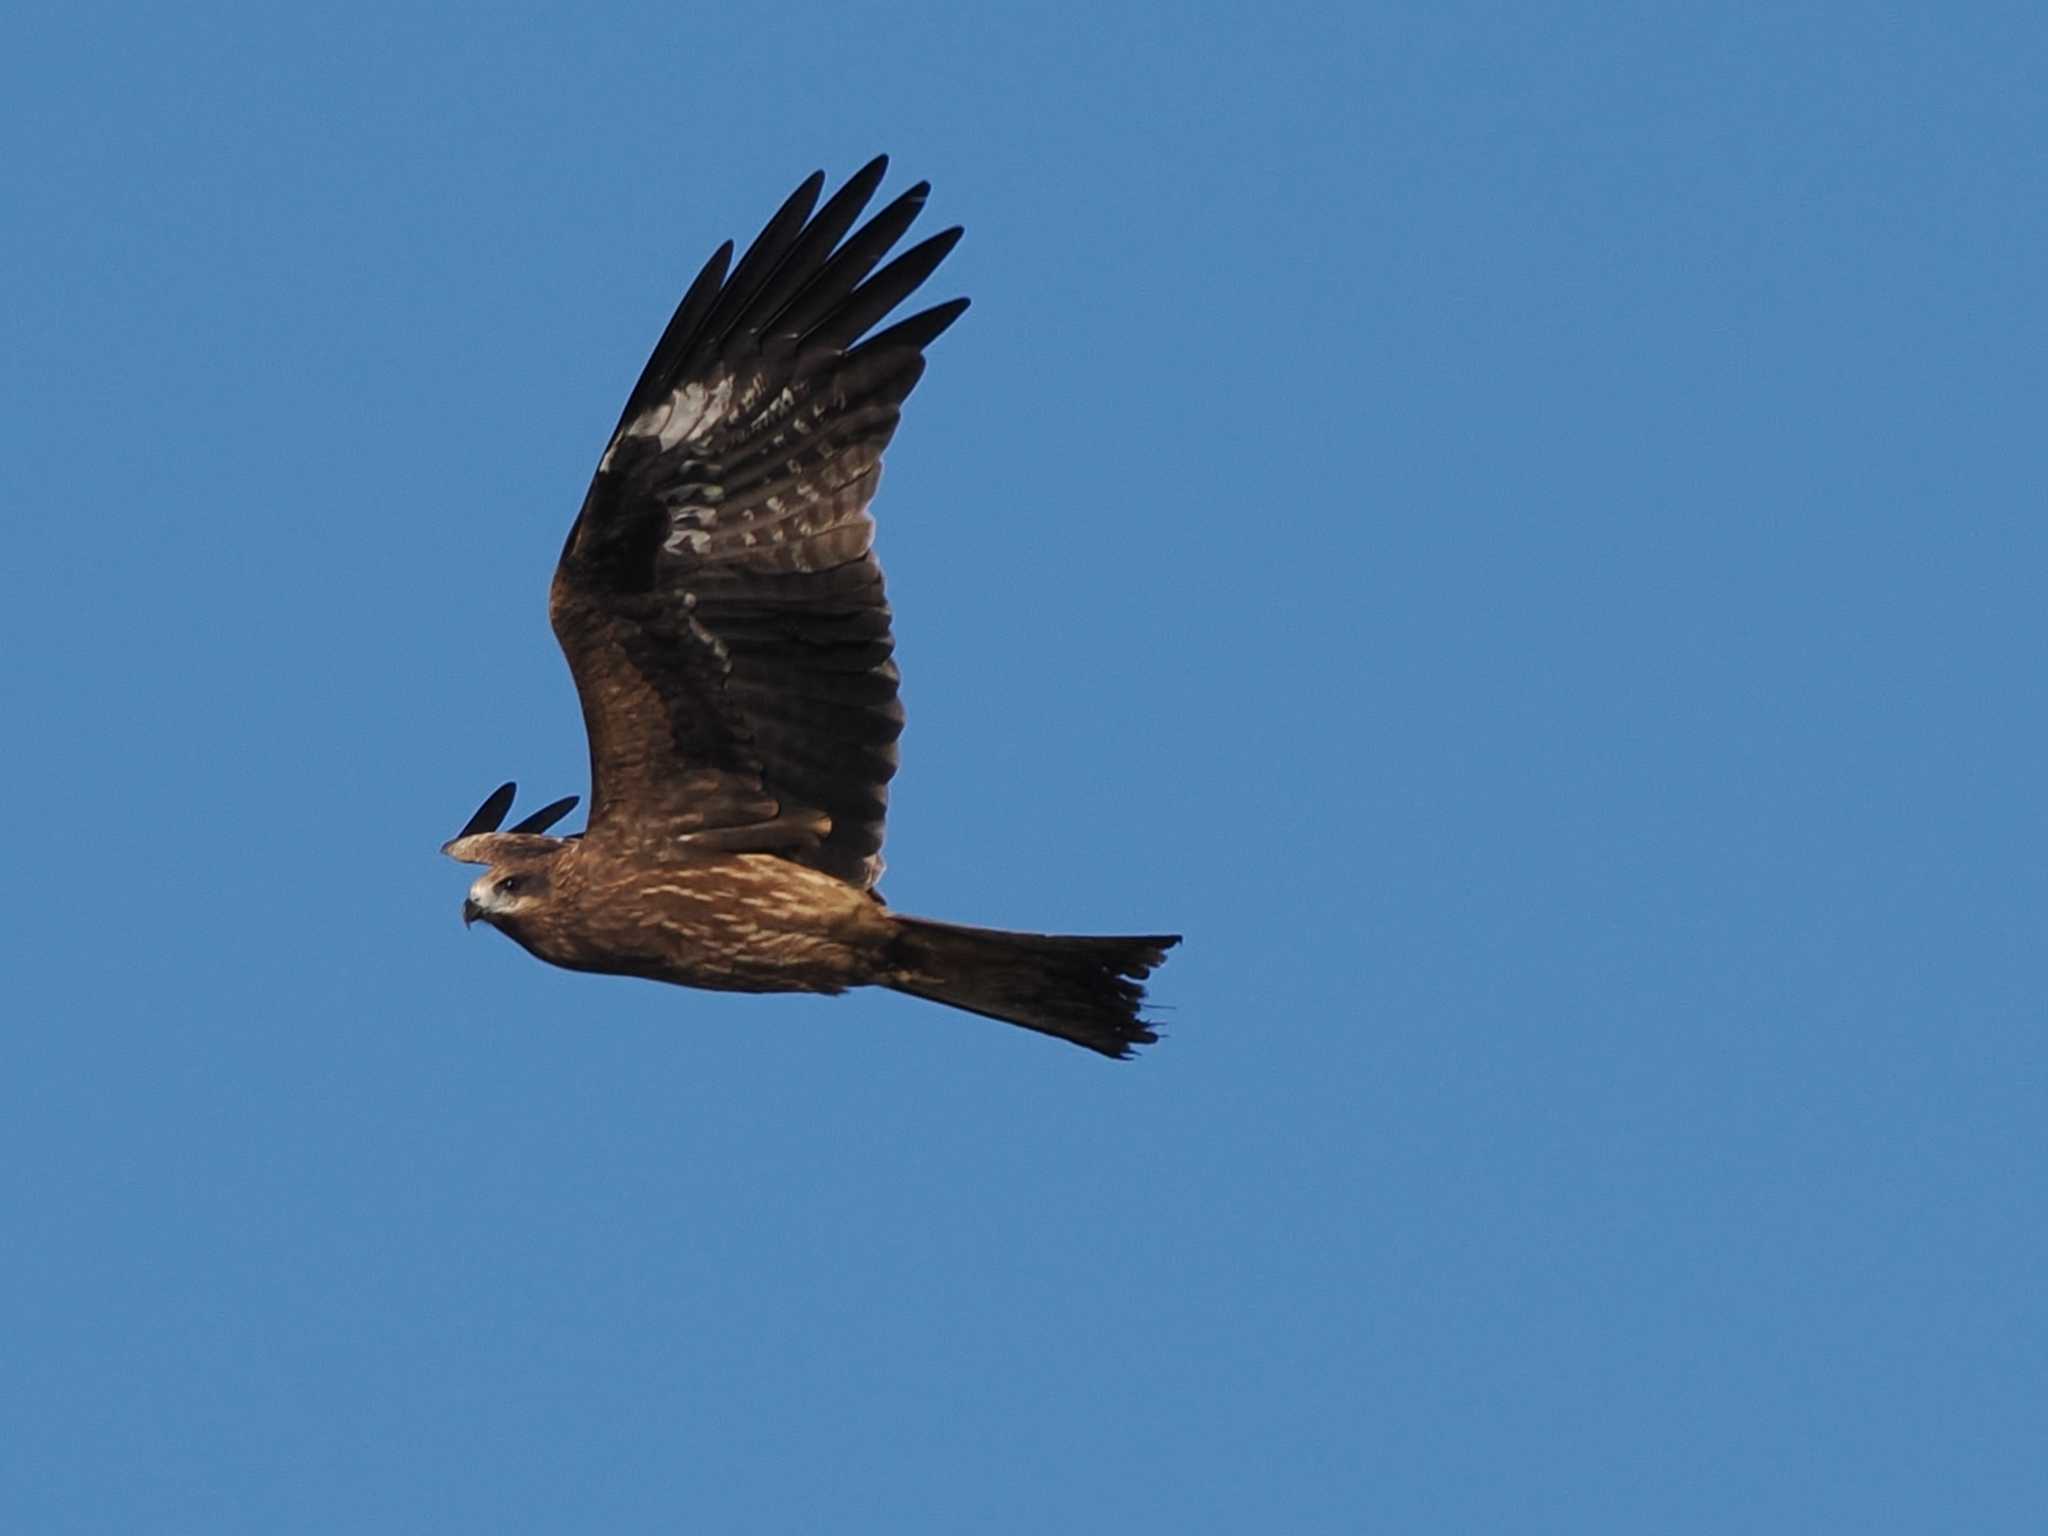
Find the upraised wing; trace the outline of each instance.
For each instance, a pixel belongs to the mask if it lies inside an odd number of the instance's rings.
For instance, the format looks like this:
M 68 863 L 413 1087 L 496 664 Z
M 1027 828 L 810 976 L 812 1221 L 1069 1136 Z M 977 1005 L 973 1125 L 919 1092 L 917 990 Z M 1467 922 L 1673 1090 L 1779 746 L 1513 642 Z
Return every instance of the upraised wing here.
M 590 835 L 782 854 L 867 888 L 879 877 L 886 806 L 903 721 L 890 620 L 868 509 L 902 404 L 924 370 L 922 350 L 968 307 L 956 298 L 860 339 L 927 278 L 962 234 L 953 227 L 876 268 L 922 208 L 929 185 L 915 185 L 847 238 L 887 168 L 878 157 L 813 214 L 824 175 L 805 180 L 727 276 L 730 242 L 713 255 L 687 292 L 636 384 L 567 542 L 551 588 L 551 619 L 577 682 L 593 764 Z

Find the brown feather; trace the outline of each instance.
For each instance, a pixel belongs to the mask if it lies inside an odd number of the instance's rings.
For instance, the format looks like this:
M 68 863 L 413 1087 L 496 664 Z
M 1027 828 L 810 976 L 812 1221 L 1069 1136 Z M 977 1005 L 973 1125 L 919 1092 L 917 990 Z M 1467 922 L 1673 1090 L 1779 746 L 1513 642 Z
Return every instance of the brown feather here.
M 882 166 L 874 162 L 810 217 L 822 181 L 804 183 L 726 278 L 718 257 L 698 279 L 638 383 L 565 548 L 551 592 L 551 618 L 576 680 L 592 748 L 591 828 L 629 821 L 651 839 L 714 827 L 755 829 L 746 839 L 865 888 L 876 880 L 901 725 L 890 618 L 869 510 L 902 403 L 922 375 L 921 347 L 944 326 L 897 327 L 893 343 L 850 348 L 927 277 L 957 236 L 949 230 L 873 272 L 922 205 L 927 188 L 913 188 L 839 244 L 879 182 Z

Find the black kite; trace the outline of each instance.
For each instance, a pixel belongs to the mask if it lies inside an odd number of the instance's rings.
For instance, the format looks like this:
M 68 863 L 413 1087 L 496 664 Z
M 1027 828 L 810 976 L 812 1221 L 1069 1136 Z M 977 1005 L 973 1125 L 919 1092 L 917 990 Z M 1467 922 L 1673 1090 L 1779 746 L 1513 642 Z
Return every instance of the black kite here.
M 946 229 L 877 268 L 923 207 L 929 186 L 915 185 L 849 235 L 887 169 L 879 157 L 818 208 L 822 172 L 800 185 L 729 273 L 731 242 L 718 249 L 691 285 L 633 389 L 565 545 L 551 588 L 550 615 L 579 691 L 591 751 L 592 805 L 586 832 L 562 839 L 546 833 L 576 802 L 560 800 L 502 833 L 514 786 L 498 789 L 443 852 L 489 868 L 467 894 L 464 920 L 483 919 L 547 962 L 719 990 L 825 992 L 876 984 L 1033 1029 L 1117 1058 L 1158 1037 L 1140 1014 L 1144 980 L 1178 936 L 1064 937 L 976 929 L 896 915 L 877 894 L 886 807 L 903 721 L 890 620 L 868 509 L 902 404 L 924 372 L 923 350 L 968 308 L 957 298 L 867 334 L 929 276 L 963 232 Z

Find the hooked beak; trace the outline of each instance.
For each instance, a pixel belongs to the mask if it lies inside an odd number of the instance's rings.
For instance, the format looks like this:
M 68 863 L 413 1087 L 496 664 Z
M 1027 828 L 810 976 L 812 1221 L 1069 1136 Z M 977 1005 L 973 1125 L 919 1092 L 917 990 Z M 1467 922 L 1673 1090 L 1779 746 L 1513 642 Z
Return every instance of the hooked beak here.
M 474 923 L 477 919 L 483 915 L 483 908 L 472 898 L 465 897 L 462 909 L 462 920 L 466 928 Z

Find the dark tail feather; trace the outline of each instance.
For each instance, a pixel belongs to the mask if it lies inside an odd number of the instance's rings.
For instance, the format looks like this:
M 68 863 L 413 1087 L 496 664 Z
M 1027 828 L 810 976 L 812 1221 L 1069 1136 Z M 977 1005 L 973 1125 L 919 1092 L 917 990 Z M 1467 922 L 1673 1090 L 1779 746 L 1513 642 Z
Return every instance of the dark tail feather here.
M 1145 998 L 1142 983 L 1180 936 L 1088 937 L 1050 936 L 973 928 L 898 916 L 894 965 L 882 983 L 896 990 L 1051 1035 L 1115 1058 L 1128 1058 L 1135 1046 L 1152 1043 L 1159 1037 L 1138 1012 Z

